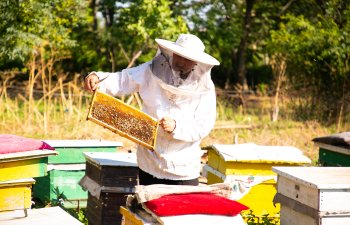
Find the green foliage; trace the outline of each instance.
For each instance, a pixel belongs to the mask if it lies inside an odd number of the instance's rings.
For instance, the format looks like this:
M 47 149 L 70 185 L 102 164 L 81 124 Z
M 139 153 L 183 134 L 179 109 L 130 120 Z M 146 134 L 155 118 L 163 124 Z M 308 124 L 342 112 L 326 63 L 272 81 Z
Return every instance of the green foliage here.
M 0 6 L 1 15 L 0 24 L 0 67 L 4 65 L 3 63 L 8 61 L 19 60 L 26 64 L 32 54 L 38 54 L 38 46 L 46 46 L 51 49 L 59 57 L 65 57 L 69 54 L 68 49 L 77 43 L 69 37 L 73 28 L 78 26 L 82 22 L 85 17 L 86 1 L 80 0 L 71 0 L 63 1 L 57 0 L 43 1 L 39 0 L 27 1 L 20 1 L 10 0 L 8 1 L 1 1 Z
M 158 1 L 154 0 L 138 0 L 134 1 L 101 1 L 95 8 L 102 13 L 103 17 L 96 17 L 98 24 L 97 29 L 90 35 L 95 35 L 93 44 L 90 39 L 81 38 L 81 44 L 86 47 L 84 51 L 80 50 L 81 61 L 86 61 L 84 53 L 87 49 L 97 49 L 97 54 L 96 63 L 89 60 L 94 70 L 114 71 L 118 71 L 128 66 L 131 62 L 135 65 L 148 61 L 154 56 L 156 51 L 155 38 L 162 38 L 171 40 L 175 40 L 179 33 L 187 33 L 186 23 L 181 16 L 174 16 L 170 6 L 171 1 L 165 0 Z M 92 60 L 95 55 L 90 55 Z
M 349 68 L 350 34 L 350 6 L 338 0 L 332 0 L 319 7 L 324 7 L 322 11 L 316 11 L 318 16 L 308 18 L 304 15 L 299 15 L 289 14 L 285 16 L 278 30 L 271 31 L 271 39 L 269 42 L 268 47 L 270 54 L 281 54 L 285 56 L 288 62 L 287 71 L 290 79 L 293 83 L 294 89 L 306 96 L 309 101 L 305 104 L 299 105 L 304 108 L 299 111 L 310 112 L 308 118 L 317 118 L 324 121 L 335 122 L 336 118 L 341 117 L 341 109 L 344 104 L 344 99 L 349 98 L 349 86 L 350 72 Z
M 280 224 L 279 217 L 273 217 L 269 216 L 269 214 L 262 215 L 261 217 L 256 216 L 251 209 L 250 212 L 246 215 L 245 216 L 247 223 L 247 225 L 278 225 Z
M 66 208 L 64 208 L 64 210 L 77 219 L 85 225 L 88 225 L 88 220 L 86 216 L 87 211 L 86 208 L 79 208 L 81 209 L 74 208 L 70 209 Z

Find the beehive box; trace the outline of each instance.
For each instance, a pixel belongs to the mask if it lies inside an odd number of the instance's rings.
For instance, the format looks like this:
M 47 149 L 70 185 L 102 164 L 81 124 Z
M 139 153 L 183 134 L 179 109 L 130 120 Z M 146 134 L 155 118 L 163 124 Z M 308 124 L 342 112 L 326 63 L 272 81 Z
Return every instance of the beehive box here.
M 281 210 L 280 217 L 282 225 L 298 225 L 302 224 L 313 225 L 350 225 L 350 167 L 274 167 L 272 170 L 278 174 L 277 193 L 275 201 L 281 203 Z
M 251 143 L 246 144 L 228 145 L 213 145 L 211 149 L 208 150 L 208 166 L 213 171 L 208 171 L 207 176 L 208 184 L 224 182 L 226 177 L 230 176 L 231 180 L 235 177 L 242 180 L 242 177 L 260 179 L 262 182 L 254 186 L 240 199 L 238 201 L 248 206 L 256 216 L 260 217 L 267 214 L 276 218 L 279 211 L 279 205 L 273 205 L 273 198 L 276 193 L 276 173 L 272 171 L 272 167 L 279 165 L 288 166 L 303 165 L 311 163 L 311 160 L 306 157 L 299 149 L 289 146 L 261 146 Z
M 93 180 L 98 184 L 102 186 L 109 187 L 113 187 L 134 188 L 138 183 L 138 171 L 139 171 L 136 160 L 136 153 L 92 153 L 85 153 L 86 161 L 86 176 Z
M 349 167 L 350 165 L 350 147 L 346 146 L 337 146 L 316 142 L 314 142 L 315 146 L 319 146 L 319 157 L 318 161 L 320 166 L 327 166 L 331 167 L 338 166 Z
M 132 193 L 108 192 L 101 192 L 101 193 L 98 199 L 90 194 L 88 196 L 87 213 L 87 217 L 90 225 L 121 225 L 123 216 L 119 211 L 119 208 L 126 205 L 127 194 L 134 194 Z
M 54 202 L 61 198 L 63 201 L 64 207 L 69 208 L 86 207 L 87 197 L 87 192 L 81 188 L 78 184 L 80 180 L 81 180 L 85 173 L 85 164 L 70 164 L 64 165 L 49 165 L 49 170 L 47 176 L 35 178 L 36 183 L 33 187 L 33 196 L 39 199 L 45 203 Z
M 121 101 L 111 96 L 96 90 L 93 96 L 87 118 L 87 120 L 90 120 L 106 128 L 147 148 L 154 150 L 156 142 L 156 138 L 158 126 L 158 120 L 139 110 L 133 107 L 128 105 Z
M 33 188 L 33 196 L 44 202 L 48 202 L 57 201 L 58 198 L 63 197 L 65 207 L 67 208 L 86 207 L 88 195 L 78 184 L 85 174 L 86 162 L 84 154 L 86 152 L 109 152 L 113 153 L 117 151 L 119 146 L 123 146 L 121 142 L 94 140 L 45 140 L 50 146 L 54 147 L 59 154 L 56 156 L 52 156 L 48 157 L 48 169 L 49 171 L 47 175 L 43 177 L 36 178 L 36 183 Z
M 27 209 L 31 208 L 31 188 L 35 181 L 31 178 L 27 179 L 12 180 L 0 182 L 0 211 L 5 211 L 21 209 Z
M 47 159 L 49 164 L 81 164 L 79 163 L 85 164 L 85 159 L 84 152 L 116 152 L 120 146 L 124 145 L 120 142 L 101 140 L 46 140 L 44 141 L 54 148 L 59 154 L 56 156 L 51 156 Z
M 34 151 L 18 152 L 16 153 L 0 154 L 0 182 L 11 180 L 22 179 L 37 177 L 45 176 L 47 172 L 48 157 L 57 154 L 57 151 L 47 150 L 32 150 Z
M 338 133 L 326 136 L 317 137 L 312 140 L 315 145 L 319 147 L 319 165 L 324 166 L 350 166 L 350 132 L 341 132 L 343 133 Z
M 139 184 L 138 175 L 138 168 L 136 160 L 136 153 L 98 153 L 90 152 L 85 154 L 86 160 L 86 170 L 84 178 L 80 181 L 80 185 L 82 186 L 88 191 L 89 195 L 87 205 L 87 217 L 89 221 L 89 225 L 120 225 L 122 221 L 122 216 L 119 211 L 119 206 L 125 206 L 127 195 L 135 193 L 135 185 Z

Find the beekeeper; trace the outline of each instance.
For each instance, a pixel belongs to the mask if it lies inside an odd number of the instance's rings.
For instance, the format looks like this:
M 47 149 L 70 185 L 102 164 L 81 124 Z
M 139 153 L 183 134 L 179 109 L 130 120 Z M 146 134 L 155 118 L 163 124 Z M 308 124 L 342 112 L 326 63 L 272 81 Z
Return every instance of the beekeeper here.
M 125 69 L 120 72 L 111 73 L 103 72 L 91 72 L 85 79 L 85 88 L 91 92 L 99 86 L 99 90 L 114 96 L 130 94 L 134 92 L 138 92 L 143 101 L 143 111 L 159 120 L 159 127 L 155 149 L 151 151 L 139 144 L 137 152 L 137 161 L 140 169 L 139 180 L 141 185 L 158 184 L 187 185 L 198 185 L 201 167 L 200 159 L 203 153 L 200 148 L 200 143 L 203 138 L 208 135 L 214 125 L 216 117 L 216 99 L 215 88 L 210 75 L 212 67 L 220 64 L 216 59 L 204 52 L 205 46 L 199 38 L 191 34 L 181 34 L 175 42 L 162 39 L 155 39 L 159 47 L 156 56 L 150 61 L 133 68 Z

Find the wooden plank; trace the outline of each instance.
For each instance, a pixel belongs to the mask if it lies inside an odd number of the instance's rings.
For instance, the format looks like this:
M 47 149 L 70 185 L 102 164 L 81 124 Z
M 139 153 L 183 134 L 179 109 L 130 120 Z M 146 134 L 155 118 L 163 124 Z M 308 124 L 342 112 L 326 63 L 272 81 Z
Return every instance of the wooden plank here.
M 319 202 L 319 210 L 322 211 L 336 212 L 337 211 L 346 211 L 350 213 L 350 189 L 339 189 L 335 190 L 331 189 L 332 190 L 326 189 L 328 190 L 320 190 Z
M 347 217 L 344 216 L 340 217 L 325 217 L 321 218 L 321 220 L 320 224 L 323 225 L 349 225 L 350 223 L 350 217 Z
M 343 147 L 331 145 L 317 142 L 314 142 L 314 145 L 319 147 L 322 148 L 336 152 L 346 155 L 350 155 L 350 148 Z
M 319 207 L 319 194 L 318 190 L 314 188 L 301 183 L 295 182 L 295 181 L 281 175 L 278 176 L 277 188 L 277 192 L 289 198 L 294 200 L 311 207 L 311 208 L 318 209 Z
M 318 221 L 316 219 L 299 212 L 292 209 L 282 204 L 281 203 L 280 218 L 280 223 L 283 225 L 320 225 Z
M 95 152 L 88 152 L 83 154 L 85 155 L 87 161 L 98 166 L 122 166 L 133 167 L 137 167 L 137 163 L 136 154 L 134 153 L 115 153 Z
M 320 217 L 312 217 L 301 212 L 294 210 L 289 207 L 285 205 L 281 204 L 280 219 L 280 223 L 283 225 L 349 225 L 350 223 L 350 216 L 334 216 L 330 214 L 331 215 Z
M 84 147 L 82 148 L 89 147 L 119 147 L 123 146 L 123 143 L 121 142 L 110 141 L 104 140 L 95 140 L 91 139 L 93 140 L 45 140 L 46 143 L 55 148 L 59 148 Z
M 23 210 L 19 210 L 7 212 L 0 213 L 0 225 L 38 225 L 44 224 L 53 225 L 60 225 L 64 224 L 69 225 L 84 225 L 76 219 L 59 207 L 46 207 L 48 208 L 32 209 L 27 209 L 28 214 L 27 218 Z
M 43 158 L 47 157 L 51 155 L 57 155 L 57 152 L 52 150 L 32 150 L 34 151 L 18 152 L 14 153 L 0 154 L 0 163 L 7 162 L 23 160 L 26 160 L 39 158 Z
M 285 177 L 298 183 L 300 183 L 315 189 L 350 189 L 350 167 L 273 167 L 272 170 L 283 177 Z

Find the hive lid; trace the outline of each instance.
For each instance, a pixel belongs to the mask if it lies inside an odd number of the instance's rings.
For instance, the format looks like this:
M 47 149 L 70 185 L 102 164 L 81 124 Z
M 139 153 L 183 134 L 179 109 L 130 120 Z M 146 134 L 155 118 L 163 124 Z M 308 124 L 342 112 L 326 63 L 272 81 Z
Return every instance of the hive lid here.
M 102 140 L 44 140 L 46 143 L 55 148 L 64 147 L 118 147 L 123 146 L 123 143 L 121 142 L 110 141 Z
M 319 189 L 350 189 L 350 167 L 274 167 L 271 169 L 279 175 L 296 181 L 300 183 L 303 183 L 308 186 Z
M 42 158 L 47 157 L 52 155 L 56 155 L 59 154 L 55 151 L 49 150 L 32 150 L 34 151 L 19 152 L 3 154 L 0 154 L 0 163 L 4 162 L 15 161 L 32 159 L 37 158 Z
M 143 146 L 151 150 L 154 150 L 156 144 L 156 140 L 158 125 L 158 120 L 143 112 L 109 95 L 96 90 L 93 96 L 88 114 L 87 119 L 122 136 Z
M 137 167 L 137 163 L 136 154 L 134 153 L 125 153 L 119 152 L 121 153 L 115 152 L 116 153 L 102 152 L 85 152 L 84 154 L 87 161 L 99 166 L 120 166 Z
M 35 182 L 36 181 L 32 178 L 23 178 L 25 179 L 9 180 L 0 182 L 0 187 L 5 187 L 9 186 L 12 187 L 17 185 L 21 185 L 34 184 Z
M 253 143 L 246 143 L 244 144 L 236 144 L 228 145 L 218 144 L 212 145 L 212 149 L 218 153 L 225 161 L 230 162 L 236 162 L 259 163 L 276 163 L 299 164 L 307 164 L 312 163 L 310 159 L 304 155 L 302 151 L 294 147 L 290 146 L 263 146 L 257 145 Z

